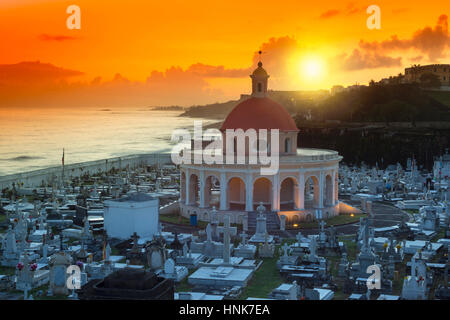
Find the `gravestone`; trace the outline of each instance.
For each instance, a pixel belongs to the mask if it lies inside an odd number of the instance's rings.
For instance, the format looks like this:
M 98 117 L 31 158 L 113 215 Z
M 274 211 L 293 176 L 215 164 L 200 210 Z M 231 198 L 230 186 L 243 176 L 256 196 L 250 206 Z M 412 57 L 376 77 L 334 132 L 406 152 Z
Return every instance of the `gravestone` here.
M 269 236 L 266 232 L 264 243 L 263 245 L 260 245 L 259 250 L 259 257 L 269 257 L 269 258 L 273 257 L 275 248 L 274 244 L 269 242 L 270 237 Z
M 265 206 L 261 203 L 260 204 L 257 208 L 257 212 L 258 212 L 256 220 L 256 233 L 250 238 L 249 242 L 252 243 L 262 243 L 266 241 L 267 229 L 267 225 L 266 216 L 265 212 L 266 210 Z M 273 240 L 273 236 L 269 235 L 267 240 L 270 244 Z
M 49 263 L 50 269 L 50 285 L 49 287 L 50 295 L 68 295 L 67 281 L 69 274 L 67 273 L 67 269 L 72 263 L 72 259 L 69 255 L 62 251 L 59 251 L 50 257 Z
M 241 257 L 249 259 L 254 259 L 254 258 L 256 251 L 256 246 L 247 243 L 247 235 L 244 230 L 240 235 L 241 237 L 241 242 L 237 248 L 235 248 L 234 252 L 234 256 L 239 257 Z
M 280 231 L 285 231 L 286 220 L 286 216 L 285 215 L 281 215 L 280 218 Z
M 170 258 L 166 260 L 164 264 L 164 273 L 168 275 L 169 275 L 175 274 L 175 263 L 173 259 L 171 258 Z
M 243 230 L 246 232 L 248 232 L 248 215 L 246 214 L 244 215 L 243 216 L 243 222 L 242 220 Z
M 181 281 L 182 279 L 186 277 L 188 273 L 188 269 L 184 266 L 177 266 L 175 265 L 175 261 L 171 258 L 170 258 L 165 261 L 164 266 L 164 271 L 163 276 L 167 279 L 171 279 L 177 282 Z
M 223 263 L 226 264 L 230 264 L 230 236 L 232 235 L 236 235 L 237 231 L 237 227 L 231 227 L 230 224 L 230 216 L 225 214 L 224 219 L 224 226 L 222 227 L 218 227 L 218 231 L 219 233 L 223 233 Z
M 411 261 L 411 275 L 405 278 L 403 284 L 402 293 L 401 295 L 403 299 L 412 300 L 425 300 L 428 298 L 427 283 L 426 264 L 421 260 L 417 260 L 413 257 Z
M 17 247 L 15 233 L 10 224 L 5 238 L 5 245 L 3 249 L 3 253 L 1 261 L 1 265 L 4 266 L 15 267 L 19 261 L 20 257 L 20 252 Z

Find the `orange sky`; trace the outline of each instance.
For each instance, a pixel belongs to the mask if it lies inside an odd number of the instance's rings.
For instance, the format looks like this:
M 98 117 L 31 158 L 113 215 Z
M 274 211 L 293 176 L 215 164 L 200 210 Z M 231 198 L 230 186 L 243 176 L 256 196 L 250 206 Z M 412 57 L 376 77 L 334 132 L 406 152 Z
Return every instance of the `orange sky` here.
M 356 82 L 364 83 L 401 72 L 412 63 L 450 63 L 450 37 L 446 28 L 447 18 L 441 16 L 450 14 L 450 2 L 437 0 L 421 1 L 274 1 L 254 0 L 236 1 L 177 1 L 129 0 L 125 1 L 103 0 L 1 0 L 0 5 L 0 86 L 9 87 L 0 96 L 5 101 L 4 106 L 39 104 L 64 103 L 71 98 L 82 104 L 88 100 L 100 104 L 120 103 L 127 104 L 125 93 L 132 93 L 129 102 L 136 105 L 162 105 L 179 104 L 186 105 L 227 100 L 249 91 L 248 69 L 256 64 L 255 52 L 261 48 L 265 51 L 262 59 L 271 77 L 270 88 L 281 90 L 329 89 L 334 84 L 350 85 Z M 381 9 L 381 30 L 369 30 L 366 26 L 366 7 L 376 3 Z M 81 30 L 66 29 L 66 7 L 76 3 L 81 9 Z M 27 74 L 28 68 L 6 67 L 25 61 L 39 61 L 53 66 L 33 65 L 40 67 L 39 77 L 46 73 L 47 85 Z M 304 70 L 311 64 L 317 64 L 321 69 L 313 76 Z M 395 35 L 402 43 L 385 42 Z M 104 96 L 111 96 L 111 90 L 118 96 L 112 100 Z M 361 40 L 365 43 L 379 42 L 368 46 L 360 45 Z M 24 91 L 29 99 L 22 101 Z M 9 84 L 13 72 L 14 84 Z M 131 85 L 127 80 L 138 81 Z M 55 70 L 62 73 L 55 77 Z

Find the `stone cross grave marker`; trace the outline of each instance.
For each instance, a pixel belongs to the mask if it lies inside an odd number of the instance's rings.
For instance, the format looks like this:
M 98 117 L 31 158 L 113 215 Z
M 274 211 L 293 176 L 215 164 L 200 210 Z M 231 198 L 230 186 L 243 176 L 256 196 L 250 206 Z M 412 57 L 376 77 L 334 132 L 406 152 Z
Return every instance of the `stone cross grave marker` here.
M 226 215 L 225 217 L 224 215 L 224 226 L 222 227 L 218 227 L 218 232 L 223 234 L 224 249 L 223 254 L 223 261 L 226 265 L 230 263 L 230 236 L 232 235 L 236 235 L 237 233 L 237 228 L 235 227 L 231 227 L 230 224 L 230 216 Z

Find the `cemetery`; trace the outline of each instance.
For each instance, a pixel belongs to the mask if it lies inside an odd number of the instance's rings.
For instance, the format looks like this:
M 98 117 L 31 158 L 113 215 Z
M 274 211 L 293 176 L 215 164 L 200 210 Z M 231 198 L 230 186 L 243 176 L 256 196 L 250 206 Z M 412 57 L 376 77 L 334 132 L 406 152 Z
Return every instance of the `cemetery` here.
M 179 197 L 179 193 L 164 190 L 176 190 L 179 183 L 179 172 L 176 166 L 136 167 L 79 179 L 70 189 L 54 179 L 50 187 L 37 190 L 33 199 L 23 194 L 23 190 L 14 186 L 13 199 L 2 198 L 1 203 L 5 218 L 1 224 L 0 289 L 19 299 L 165 299 L 188 300 L 266 299 L 279 300 L 404 300 L 448 299 L 449 237 L 449 207 L 445 190 L 436 191 L 427 186 L 421 193 L 422 176 L 414 167 L 404 170 L 401 166 L 385 171 L 374 168 L 352 168 L 342 165 L 338 175 L 339 204 L 342 208 L 342 215 L 325 219 L 321 210 L 316 208 L 314 221 L 300 221 L 296 228 L 281 214 L 277 223 L 268 207 L 262 203 L 256 204 L 254 212 L 244 219 L 217 210 L 215 206 L 209 208 L 203 221 L 195 220 L 195 214 L 188 219 L 174 209 L 167 210 Z M 422 195 L 421 202 L 410 199 Z

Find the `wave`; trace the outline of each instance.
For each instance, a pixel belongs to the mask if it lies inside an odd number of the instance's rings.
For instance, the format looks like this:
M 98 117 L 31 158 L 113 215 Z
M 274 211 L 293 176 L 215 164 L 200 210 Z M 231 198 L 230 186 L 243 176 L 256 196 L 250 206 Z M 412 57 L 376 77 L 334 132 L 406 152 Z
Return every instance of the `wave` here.
M 4 159 L 0 159 L 0 160 L 5 161 L 23 161 L 36 160 L 45 159 L 45 158 L 37 156 L 18 156 L 16 157 Z

